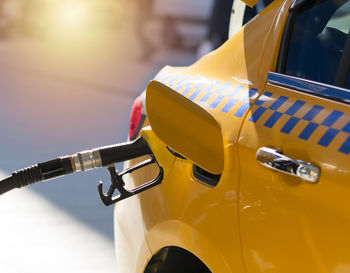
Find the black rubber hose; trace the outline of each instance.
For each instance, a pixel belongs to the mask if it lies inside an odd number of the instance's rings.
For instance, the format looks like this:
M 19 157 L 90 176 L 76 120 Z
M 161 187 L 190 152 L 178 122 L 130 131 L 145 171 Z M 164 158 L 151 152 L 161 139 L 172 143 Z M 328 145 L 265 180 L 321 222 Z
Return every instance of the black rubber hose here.
M 17 188 L 17 186 L 12 176 L 10 176 L 0 181 L 0 195 L 16 188 Z
M 42 174 L 40 169 L 37 164 L 32 166 L 13 172 L 12 175 L 0 181 L 0 195 L 16 188 L 20 188 L 36 182 L 38 182 L 42 180 Z
M 38 164 L 37 164 L 30 167 L 27 167 L 12 173 L 13 181 L 17 188 L 19 188 L 41 181 L 42 179 L 41 169 L 39 168 Z

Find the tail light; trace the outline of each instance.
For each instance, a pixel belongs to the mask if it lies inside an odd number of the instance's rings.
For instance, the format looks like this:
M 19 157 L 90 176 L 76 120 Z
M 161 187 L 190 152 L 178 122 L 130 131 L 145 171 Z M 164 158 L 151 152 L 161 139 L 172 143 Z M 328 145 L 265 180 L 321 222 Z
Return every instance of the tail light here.
M 145 93 L 144 91 L 141 95 L 136 98 L 132 107 L 131 112 L 129 130 L 129 138 L 130 140 L 134 140 L 138 135 L 142 127 L 146 117 L 145 106 Z

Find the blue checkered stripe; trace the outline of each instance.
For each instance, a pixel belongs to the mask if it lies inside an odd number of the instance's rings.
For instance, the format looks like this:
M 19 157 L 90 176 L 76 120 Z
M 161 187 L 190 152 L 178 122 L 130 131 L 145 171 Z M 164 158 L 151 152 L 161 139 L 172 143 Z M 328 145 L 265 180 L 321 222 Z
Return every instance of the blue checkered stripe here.
M 208 102 L 210 97 L 214 99 L 207 106 L 212 109 L 216 109 L 225 98 L 226 102 L 220 110 L 225 113 L 227 113 L 232 109 L 234 105 L 241 105 L 234 114 L 235 117 L 241 118 L 252 105 L 250 98 L 257 93 L 258 90 L 254 88 L 249 89 L 248 92 L 242 92 L 245 86 L 241 85 L 233 85 L 232 83 L 219 81 L 211 81 L 200 77 L 196 77 L 173 75 L 171 76 L 168 75 L 164 76 L 159 76 L 155 79 L 165 84 L 185 96 L 192 101 L 195 101 L 198 97 L 197 104 L 204 104 Z
M 255 104 L 257 107 L 248 120 L 255 123 L 259 121 L 260 118 L 269 108 L 272 113 L 264 123 L 263 125 L 268 128 L 273 128 L 279 119 L 280 120 L 283 115 L 289 116 L 287 121 L 280 130 L 281 133 L 290 134 L 299 122 L 303 120 L 307 122 L 307 124 L 298 136 L 298 138 L 307 141 L 320 126 L 324 126 L 326 130 L 322 137 L 318 140 L 317 144 L 324 147 L 328 147 L 338 134 L 341 132 L 348 134 L 347 138 L 339 148 L 338 151 L 345 154 L 350 154 L 350 121 L 347 121 L 346 125 L 339 129 L 333 128 L 334 125 L 341 117 L 349 119 L 349 117 L 343 112 L 336 110 L 331 111 L 322 122 L 316 122 L 315 119 L 320 112 L 325 108 L 319 105 L 314 105 L 301 117 L 295 116 L 302 107 L 306 105 L 306 101 L 296 100 L 285 112 L 279 111 L 283 104 L 287 102 L 289 98 L 285 96 L 280 96 L 269 106 L 265 108 L 264 103 L 266 100 L 259 98 Z M 272 93 L 266 91 L 263 95 L 271 97 Z
M 269 106 L 265 106 L 266 102 L 274 95 L 270 92 L 264 92 L 254 104 L 256 106 L 248 120 L 256 124 L 269 108 L 270 115 L 262 126 L 272 129 L 277 122 L 283 116 L 289 116 L 287 121 L 280 130 L 281 133 L 290 134 L 299 122 L 303 119 L 307 124 L 297 138 L 307 141 L 312 135 L 318 127 L 323 126 L 328 129 L 318 141 L 317 144 L 327 148 L 330 144 L 340 132 L 346 133 L 348 136 L 344 142 L 339 148 L 338 151 L 346 155 L 350 154 L 350 120 L 346 124 L 342 129 L 337 129 L 332 126 L 342 117 L 349 119 L 349 116 L 343 112 L 336 110 L 331 111 L 329 115 L 320 123 L 316 122 L 315 118 L 325 107 L 318 105 L 312 106 L 308 112 L 302 117 L 297 117 L 296 115 L 300 109 L 306 105 L 306 101 L 297 100 L 285 111 L 280 110 L 283 105 L 290 99 L 285 96 L 280 96 Z M 252 104 L 250 98 L 257 93 L 257 89 L 252 88 L 246 92 L 239 92 L 245 87 L 240 85 L 234 86 L 230 83 L 218 81 L 210 81 L 188 76 L 169 74 L 157 76 L 156 80 L 160 81 L 187 97 L 193 101 L 202 93 L 202 97 L 196 102 L 200 104 L 207 102 L 212 95 L 216 95 L 215 99 L 209 104 L 209 108 L 217 108 L 220 103 L 225 97 L 229 99 L 220 110 L 225 113 L 229 112 L 235 104 L 239 103 L 242 105 L 233 113 L 234 117 L 242 118 Z M 190 93 L 191 89 L 194 92 Z

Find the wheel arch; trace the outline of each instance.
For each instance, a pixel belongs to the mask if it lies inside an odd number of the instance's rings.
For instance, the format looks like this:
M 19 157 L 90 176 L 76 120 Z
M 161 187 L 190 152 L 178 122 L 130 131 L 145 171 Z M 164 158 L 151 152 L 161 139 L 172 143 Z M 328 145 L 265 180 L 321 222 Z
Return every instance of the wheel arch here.
M 167 273 L 188 272 L 192 272 L 211 273 L 210 269 L 196 256 L 192 253 L 182 248 L 175 246 L 168 246 L 164 247 L 154 254 L 146 266 L 144 273 Z
M 146 231 L 146 239 L 153 255 L 152 258 L 158 253 L 166 248 L 177 249 L 183 252 L 179 257 L 189 257 L 187 256 L 181 256 L 184 252 L 188 255 L 196 258 L 210 270 L 206 272 L 216 272 L 227 273 L 231 272 L 229 266 L 221 252 L 215 247 L 215 243 L 210 242 L 206 237 L 193 227 L 183 222 L 176 220 L 169 220 L 155 225 L 150 229 Z M 153 272 L 151 271 L 145 273 Z

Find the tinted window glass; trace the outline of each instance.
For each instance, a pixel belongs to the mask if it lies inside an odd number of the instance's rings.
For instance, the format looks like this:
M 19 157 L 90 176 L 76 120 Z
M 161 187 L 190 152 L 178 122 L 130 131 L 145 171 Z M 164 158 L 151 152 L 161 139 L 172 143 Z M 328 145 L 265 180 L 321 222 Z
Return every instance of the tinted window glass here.
M 329 84 L 334 84 L 339 62 L 342 54 L 350 24 L 350 2 L 342 0 L 318 0 L 314 1 L 309 1 L 303 6 L 299 10 L 296 16 L 291 36 L 287 57 L 285 73 L 294 76 Z
M 349 73 L 348 73 L 345 85 L 345 88 L 350 89 L 350 70 Z

